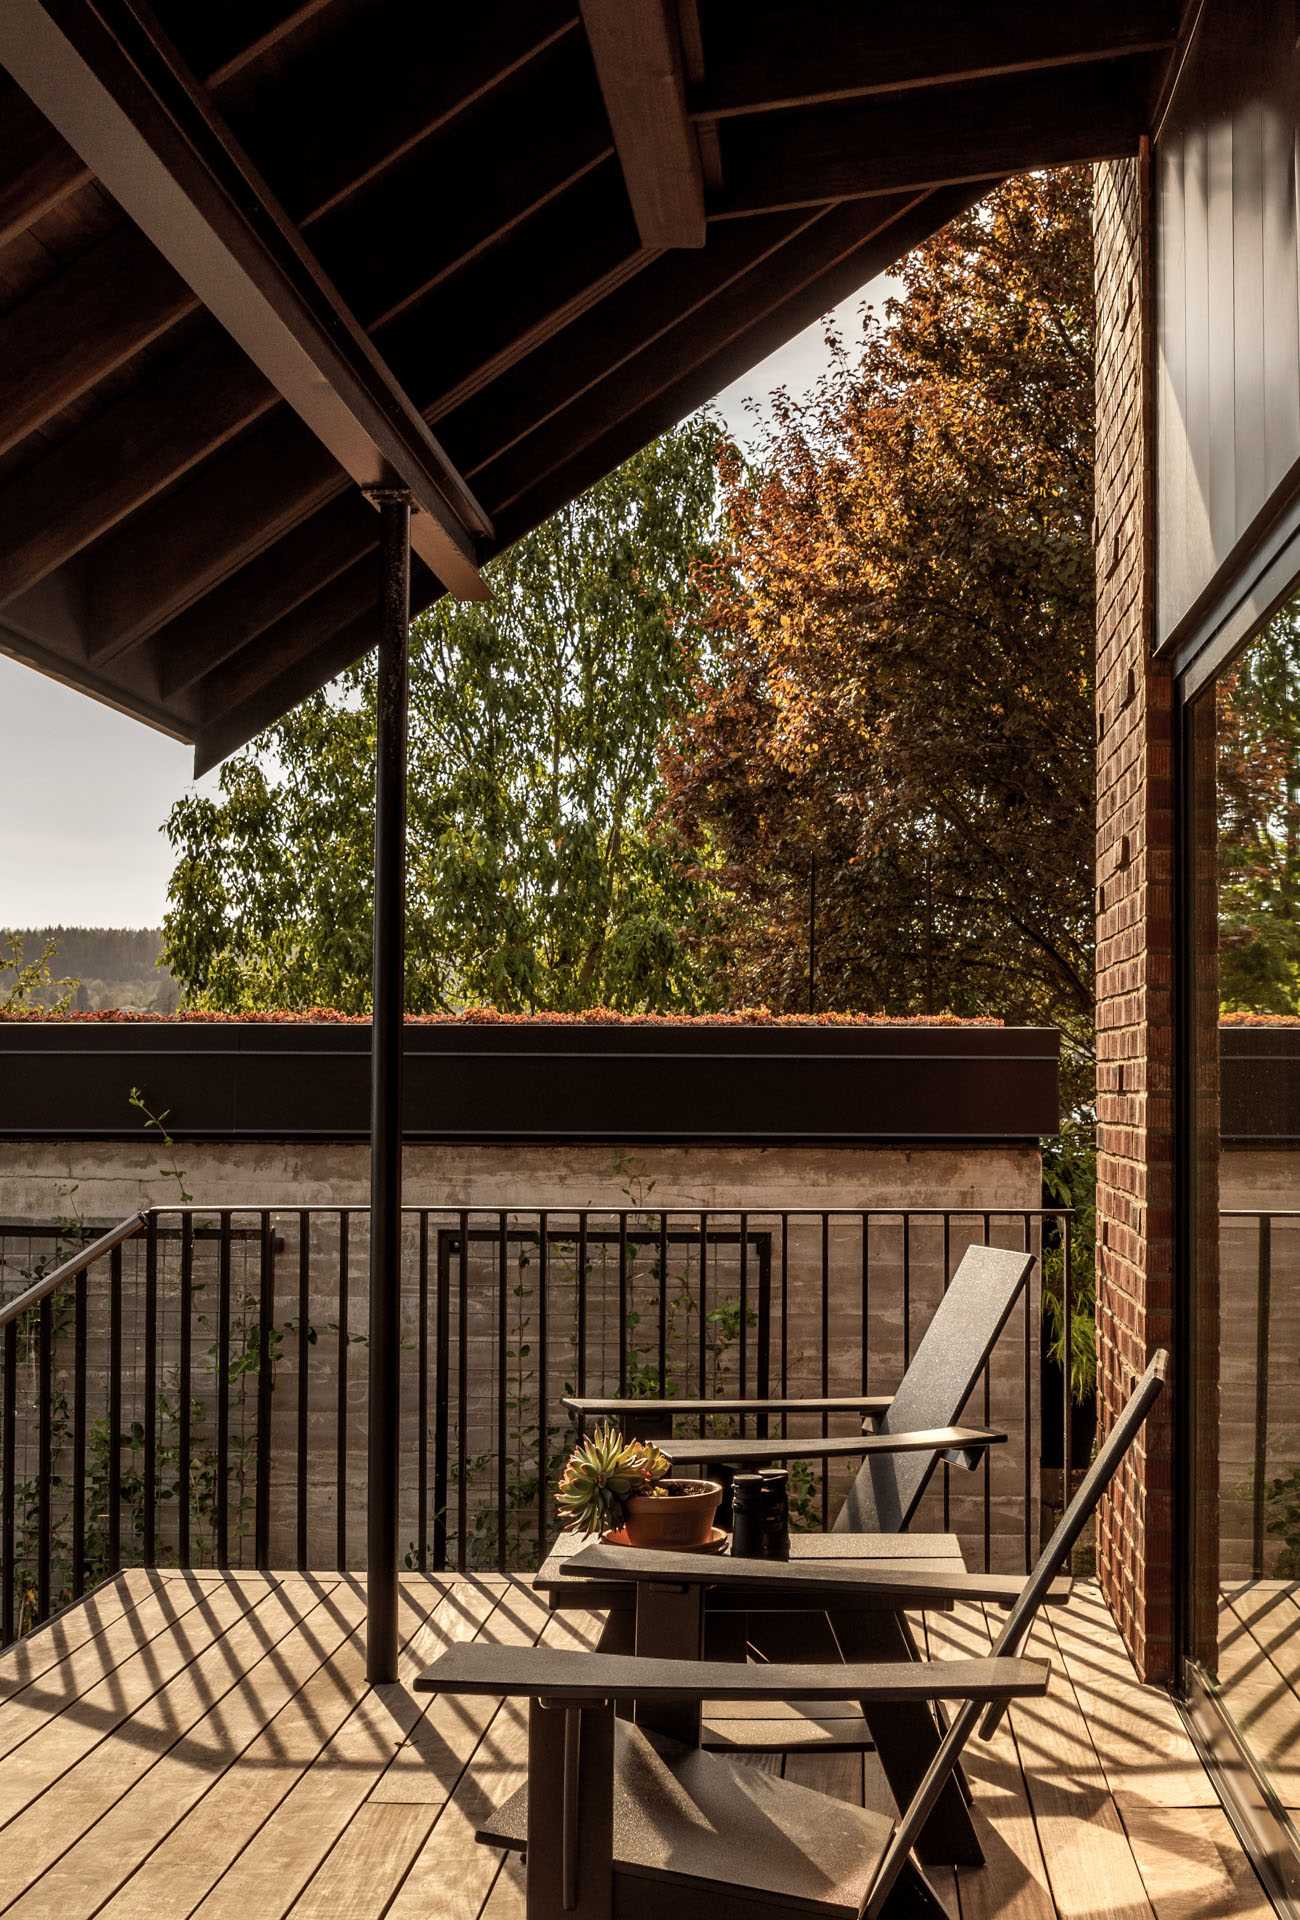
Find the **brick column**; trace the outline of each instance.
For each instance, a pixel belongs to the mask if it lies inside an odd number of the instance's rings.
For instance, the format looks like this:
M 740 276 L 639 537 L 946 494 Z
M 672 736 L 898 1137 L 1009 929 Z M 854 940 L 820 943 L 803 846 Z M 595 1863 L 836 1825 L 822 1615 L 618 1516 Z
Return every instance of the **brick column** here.
M 1098 1050 L 1097 1333 L 1099 1412 L 1105 1429 L 1154 1349 L 1172 1339 L 1172 1095 L 1172 689 L 1169 673 L 1151 660 L 1152 606 L 1149 207 L 1150 157 L 1097 166 L 1094 191 L 1097 340 L 1096 544 L 1097 556 L 1097 1036 Z M 1099 1511 L 1097 1542 L 1100 1580 L 1140 1672 L 1152 1681 L 1171 1678 L 1172 1606 L 1170 1424 L 1166 1397 Z

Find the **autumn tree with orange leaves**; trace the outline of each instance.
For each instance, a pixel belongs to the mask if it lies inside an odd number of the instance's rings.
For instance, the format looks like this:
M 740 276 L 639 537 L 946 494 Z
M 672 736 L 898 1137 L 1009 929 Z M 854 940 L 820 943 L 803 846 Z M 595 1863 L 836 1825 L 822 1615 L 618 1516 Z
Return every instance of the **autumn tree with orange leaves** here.
M 1085 1090 L 1092 1015 L 1093 314 L 1089 172 L 1081 169 L 1014 179 L 904 260 L 901 294 L 865 320 L 860 347 L 836 338 L 831 370 L 804 401 L 779 395 L 768 436 L 749 463 L 733 451 L 724 471 L 725 541 L 706 578 L 715 670 L 664 758 L 673 816 L 720 871 L 731 898 L 735 974 L 731 997 L 793 1011 L 808 1004 L 810 875 L 816 863 L 817 1006 L 908 1014 L 945 1011 L 1061 1026 Z

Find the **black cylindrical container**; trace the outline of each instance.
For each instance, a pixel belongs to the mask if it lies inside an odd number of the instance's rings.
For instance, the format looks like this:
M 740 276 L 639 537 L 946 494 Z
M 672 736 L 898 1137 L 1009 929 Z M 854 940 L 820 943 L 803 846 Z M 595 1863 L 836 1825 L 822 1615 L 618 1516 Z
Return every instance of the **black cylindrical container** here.
M 732 1555 L 745 1558 L 766 1558 L 767 1516 L 763 1478 L 758 1474 L 735 1474 L 732 1483 Z
M 763 1557 L 786 1562 L 790 1557 L 788 1474 L 787 1470 L 766 1470 L 760 1476 L 763 1486 L 763 1506 L 765 1530 L 765 1543 Z

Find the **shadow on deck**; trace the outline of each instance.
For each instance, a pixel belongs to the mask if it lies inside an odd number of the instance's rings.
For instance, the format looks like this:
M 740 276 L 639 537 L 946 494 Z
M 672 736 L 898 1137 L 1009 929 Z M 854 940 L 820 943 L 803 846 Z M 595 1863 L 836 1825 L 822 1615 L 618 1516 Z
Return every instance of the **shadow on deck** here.
M 152 1920 L 196 1914 L 266 1920 L 285 1915 L 523 1920 L 522 1868 L 474 1842 L 474 1825 L 524 1779 L 525 1715 L 516 1705 L 412 1695 L 403 1684 L 368 1689 L 363 1674 L 364 1583 L 354 1575 L 125 1572 L 0 1659 L 0 1913 L 42 1920 Z M 1041 1619 L 1028 1651 L 1053 1663 L 1049 1697 L 1017 1706 L 992 1743 L 973 1742 L 967 1758 L 988 1864 L 940 1883 L 953 1920 L 1116 1920 L 1265 1920 L 1271 1913 L 1167 1695 L 1139 1684 L 1095 1585 L 1081 1584 L 1068 1607 Z M 452 1640 L 594 1646 L 599 1622 L 585 1613 L 550 1614 L 521 1578 L 411 1575 L 402 1579 L 403 1673 L 410 1678 Z M 855 1800 L 877 1801 L 884 1790 L 871 1754 L 825 1753 L 763 1759 L 802 1783 Z M 978 1608 L 917 1622 L 933 1658 L 986 1653 L 990 1630 Z

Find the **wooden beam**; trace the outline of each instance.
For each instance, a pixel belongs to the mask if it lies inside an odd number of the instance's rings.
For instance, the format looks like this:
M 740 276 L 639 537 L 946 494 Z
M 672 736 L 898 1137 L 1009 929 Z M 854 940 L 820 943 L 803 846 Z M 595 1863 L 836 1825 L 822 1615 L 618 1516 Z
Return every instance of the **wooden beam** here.
M 543 427 L 548 420 L 626 367 L 636 381 L 640 359 L 663 336 L 688 332 L 695 315 L 707 327 L 710 305 L 775 255 L 792 246 L 818 247 L 815 225 L 826 217 L 823 208 L 722 225 L 704 256 L 668 252 L 626 286 L 452 412 L 436 414 L 444 439 L 480 470 Z M 876 202 L 872 217 L 882 225 L 907 202 Z M 861 232 L 861 216 L 854 219 L 854 232 Z
M 603 430 L 537 476 L 493 519 L 501 546 L 511 544 L 659 434 L 666 431 L 897 260 L 912 247 L 977 202 L 984 190 L 958 187 L 937 192 L 914 203 L 908 212 L 878 231 L 864 232 L 859 245 L 845 252 L 826 269 L 750 316 L 748 323 L 699 332 L 675 379 L 670 365 L 662 365 L 665 383 L 650 390 L 649 383 L 625 384 L 623 404 L 606 404 Z
M 194 686 L 359 559 L 373 552 L 379 543 L 375 516 L 350 488 L 222 582 L 149 639 L 149 653 L 164 700 L 172 700 Z
M 331 498 L 328 465 L 311 458 L 302 424 L 285 409 L 230 446 L 219 447 L 193 480 L 149 504 L 171 464 L 192 465 L 187 448 L 141 446 L 132 457 L 114 463 L 109 422 L 121 410 L 133 426 L 149 419 L 148 387 L 136 401 L 132 395 L 105 412 L 104 486 L 85 509 L 75 494 L 34 526 L 25 518 L 23 495 L 46 461 L 0 488 L 0 581 L 10 593 L 32 583 L 36 562 L 48 566 L 61 546 L 66 559 L 92 513 L 112 515 L 80 563 L 85 592 L 96 611 L 90 651 L 100 665 L 161 629 L 196 598 L 186 574 L 192 568 L 205 593 L 242 567 L 265 545 L 265 526 L 285 531 Z M 404 316 L 384 338 L 385 354 L 429 420 L 587 310 L 591 303 L 653 262 L 654 257 L 639 252 L 612 156 L 601 179 L 584 182 L 567 205 L 528 227 L 512 247 L 489 251 L 457 280 L 454 301 L 447 293 Z M 589 247 L 573 249 L 568 214 L 592 234 Z M 205 488 L 219 501 L 242 503 L 238 510 L 205 511 Z M 6 529 L 8 507 L 13 506 L 17 533 L 12 547 Z
M 1136 152 L 1145 117 L 1140 85 L 1145 63 L 1128 60 L 1099 71 L 1083 67 L 1066 82 L 1050 73 L 986 81 L 918 96 L 898 95 L 817 112 L 794 112 L 769 119 L 729 121 L 721 129 L 726 188 L 711 212 L 727 216 L 992 179 L 1035 168 L 1120 157 Z
M 703 247 L 706 236 L 704 193 L 699 150 L 686 111 L 682 52 L 676 24 L 666 0 L 581 0 L 582 16 L 642 245 L 655 248 Z
M 0 605 L 12 599 L 119 525 L 269 409 L 278 396 L 221 328 L 207 321 L 192 343 L 72 436 L 0 486 Z M 490 249 L 457 279 L 454 307 L 446 294 L 435 294 L 400 317 L 381 337 L 385 359 L 417 403 L 435 393 L 449 396 L 441 410 L 462 399 L 656 258 L 639 250 L 613 156 L 562 202 L 526 223 L 513 245 Z M 228 482 L 241 493 L 278 492 L 280 463 L 264 438 L 258 447 L 267 465 Z M 279 431 L 286 446 L 303 433 L 301 423 L 286 409 Z M 107 659 L 118 643 L 103 630 L 90 637 L 97 658 Z M 568 243 L 574 225 L 592 235 L 590 245 L 577 252 Z M 144 592 L 152 588 L 152 569 L 138 579 Z
M 206 94 L 171 61 L 162 42 L 141 35 L 138 7 L 112 0 L 54 21 L 40 0 L 12 0 L 0 13 L 0 56 L 14 76 L 355 482 L 364 486 L 396 477 L 419 508 L 416 545 L 444 581 L 462 595 L 483 593 L 474 546 L 490 530 L 481 509 L 357 327 L 323 281 L 217 121 Z
M 5 84 L 0 99 L 0 248 L 28 229 L 36 220 L 90 180 L 92 174 L 75 152 L 52 131 L 45 119 L 17 85 Z
M 0 453 L 18 443 L 196 307 L 194 296 L 144 235 L 131 227 L 94 248 L 0 320 Z
M 254 637 L 243 649 L 199 683 L 198 702 L 201 725 L 239 707 L 286 666 L 291 665 L 367 614 L 375 620 L 379 603 L 377 568 L 371 552 L 337 574 L 278 621 Z
M 134 511 L 277 403 L 277 393 L 224 331 L 214 328 L 185 343 L 178 355 L 35 462 L 21 469 L 0 491 L 0 605 L 32 586 Z
M 803 287 L 821 283 L 842 263 L 851 262 L 849 291 L 868 277 L 854 278 L 866 250 L 885 267 L 922 234 L 933 231 L 931 203 L 922 195 L 911 201 L 853 203 L 823 211 L 817 221 L 785 250 L 768 249 L 749 272 L 736 276 L 712 299 L 634 356 L 621 358 L 605 379 L 581 393 L 581 405 L 552 413 L 536 431 L 516 437 L 508 450 L 481 465 L 476 483 L 505 511 L 551 471 L 570 462 L 585 446 L 595 443 L 660 392 L 675 388 L 701 359 L 716 357 L 729 341 L 747 338 L 766 315 L 782 312 Z
M 376 643 L 376 618 L 371 610 L 320 646 L 316 646 L 271 674 L 239 707 L 213 714 L 198 727 L 195 738 L 194 777 L 198 778 L 257 735 L 263 729 L 357 661 Z M 413 587 L 412 611 L 416 607 Z
M 538 480 L 497 519 L 497 541 L 504 546 L 539 524 L 555 510 L 801 330 L 979 197 L 970 189 L 953 189 L 912 204 L 907 212 L 883 227 L 875 227 L 859 208 L 859 244 L 765 312 L 751 312 L 748 324 L 722 338 L 722 329 L 696 335 L 689 372 L 648 397 L 640 390 L 626 401 L 627 410 L 596 439 Z M 373 642 L 373 622 L 362 621 L 317 651 L 307 645 L 299 660 L 280 663 L 240 707 L 202 722 L 194 754 L 196 777 L 248 741 L 274 718 L 356 660 Z M 438 595 L 437 585 L 426 578 L 412 586 L 412 612 L 423 610 Z
M 150 503 L 81 557 L 77 575 L 83 604 L 90 610 L 88 655 L 100 666 L 156 631 L 311 514 L 347 490 L 349 483 L 328 451 L 308 432 L 283 433 L 279 414 L 272 414 Z M 242 484 L 260 472 L 259 485 Z
M 1026 7 L 1022 0 L 983 0 L 977 9 L 951 5 L 951 0 L 916 0 L 904 10 L 843 6 L 840 0 L 807 0 L 793 8 L 784 0 L 749 0 L 741 28 L 716 31 L 705 44 L 704 81 L 692 92 L 691 115 L 702 124 L 733 115 L 761 113 L 945 84 L 1103 61 L 1130 54 L 1167 52 L 1175 42 L 1178 8 L 1168 0 L 1094 0 L 1077 7 Z

